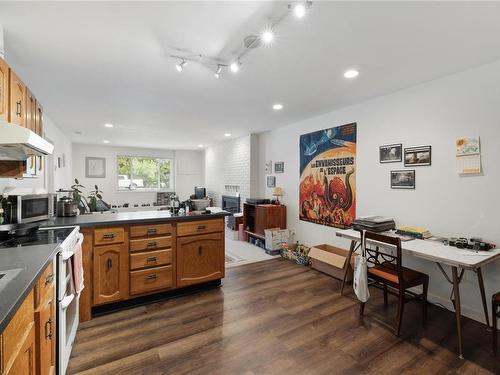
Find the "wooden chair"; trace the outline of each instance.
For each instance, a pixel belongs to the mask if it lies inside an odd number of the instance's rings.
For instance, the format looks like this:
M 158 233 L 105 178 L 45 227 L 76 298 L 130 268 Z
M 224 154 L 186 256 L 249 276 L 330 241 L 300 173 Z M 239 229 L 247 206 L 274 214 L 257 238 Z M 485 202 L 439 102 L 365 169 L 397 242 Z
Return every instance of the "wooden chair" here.
M 402 266 L 402 257 L 401 242 L 400 238 L 383 235 L 378 233 L 368 232 L 365 234 L 367 241 L 376 241 L 381 243 L 381 246 L 375 246 L 367 245 L 366 255 L 368 264 L 368 277 L 374 286 L 382 286 L 384 297 L 384 304 L 387 308 L 388 302 L 388 292 L 398 296 L 398 306 L 396 324 L 394 331 L 395 335 L 399 337 L 401 327 L 404 304 L 413 300 L 418 299 L 423 301 L 423 321 L 426 322 L 427 316 L 427 296 L 429 280 L 428 275 Z M 384 244 L 395 248 L 395 253 L 391 254 L 386 251 L 379 251 Z M 407 290 L 410 288 L 422 285 L 423 290 L 421 294 L 416 294 Z M 365 304 L 361 302 L 360 311 L 360 317 L 363 318 Z
M 492 307 L 493 329 L 493 352 L 496 357 L 497 354 L 497 333 L 498 335 L 497 326 L 497 321 L 499 317 L 500 319 L 500 292 L 497 293 L 492 296 Z

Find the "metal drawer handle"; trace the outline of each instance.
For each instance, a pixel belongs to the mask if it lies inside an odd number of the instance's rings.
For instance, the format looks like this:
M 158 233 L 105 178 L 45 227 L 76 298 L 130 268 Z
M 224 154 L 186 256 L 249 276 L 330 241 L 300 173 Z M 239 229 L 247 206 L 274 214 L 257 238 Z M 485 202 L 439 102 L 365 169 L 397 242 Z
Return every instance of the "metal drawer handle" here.
M 146 262 L 155 262 L 157 261 L 157 257 L 155 256 L 151 257 L 148 257 L 146 260 Z
M 202 246 L 199 246 L 198 251 L 198 252 L 201 257 L 202 253 Z
M 206 229 L 206 225 L 198 225 L 197 229 L 200 230 Z
M 146 276 L 146 280 L 155 280 L 157 279 L 157 275 L 155 274 L 151 274 Z
M 148 248 L 156 247 L 157 246 L 157 242 L 155 241 L 151 242 L 148 242 L 147 245 Z
M 155 228 L 148 228 L 147 230 L 147 234 L 153 234 L 157 233 L 157 229 Z
M 23 102 L 20 101 L 16 102 L 16 115 L 19 117 L 21 117 L 22 113 L 22 103 Z
M 45 322 L 45 338 L 53 339 L 52 338 L 53 334 L 52 325 L 52 321 L 50 317 L 49 320 Z
M 109 258 L 107 261 L 107 270 L 110 270 L 112 267 L 112 259 Z
M 103 235 L 103 239 L 114 239 L 115 235 L 114 233 L 107 233 Z
M 50 274 L 46 277 L 44 285 L 46 286 L 51 283 L 52 283 L 53 279 L 54 279 L 54 275 L 52 273 Z

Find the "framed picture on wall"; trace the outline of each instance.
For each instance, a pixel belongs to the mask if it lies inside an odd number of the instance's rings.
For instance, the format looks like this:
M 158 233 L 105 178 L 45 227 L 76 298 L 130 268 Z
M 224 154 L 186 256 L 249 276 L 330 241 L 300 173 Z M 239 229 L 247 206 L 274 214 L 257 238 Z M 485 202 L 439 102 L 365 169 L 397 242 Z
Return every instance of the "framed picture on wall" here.
M 268 188 L 272 188 L 276 187 L 276 177 L 274 176 L 267 176 L 267 186 Z
M 284 173 L 284 162 L 276 162 L 274 165 L 274 169 L 275 173 Z
M 405 148 L 404 151 L 404 166 L 427 166 L 431 165 L 431 146 L 423 146 L 419 147 Z
M 271 160 L 270 160 L 265 163 L 265 174 L 267 175 L 272 174 L 272 169 L 273 165 Z
M 392 170 L 390 176 L 390 184 L 392 189 L 415 189 L 415 170 Z
M 86 178 L 106 178 L 106 159 L 97 157 L 85 157 L 85 174 Z
M 402 144 L 391 144 L 389 145 L 384 145 L 379 147 L 379 162 L 382 163 L 388 163 L 401 162 L 402 160 Z

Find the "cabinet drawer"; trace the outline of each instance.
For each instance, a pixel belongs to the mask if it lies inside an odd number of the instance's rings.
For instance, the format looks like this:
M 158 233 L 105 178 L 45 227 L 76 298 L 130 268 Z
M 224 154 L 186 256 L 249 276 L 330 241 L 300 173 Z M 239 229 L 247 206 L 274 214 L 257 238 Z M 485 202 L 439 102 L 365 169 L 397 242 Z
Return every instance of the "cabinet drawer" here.
M 172 239 L 169 235 L 164 237 L 159 237 L 143 239 L 138 239 L 130 240 L 130 251 L 152 250 L 170 247 L 172 246 Z
M 146 225 L 130 226 L 130 237 L 134 237 L 155 236 L 168 234 L 172 233 L 172 224 L 152 224 L 150 225 Z
M 144 252 L 139 253 L 131 254 L 130 259 L 130 269 L 134 270 L 143 268 L 160 266 L 172 263 L 172 250 L 160 250 Z
M 54 294 L 55 276 L 53 267 L 53 263 L 50 263 L 43 272 L 38 281 L 35 287 L 35 308 L 40 304 L 44 304 L 48 301 L 54 298 Z
M 216 219 L 212 220 L 207 220 L 177 223 L 177 236 L 184 236 L 198 234 L 212 233 L 216 232 L 220 232 L 224 231 L 224 223 L 223 219 Z
M 125 238 L 125 231 L 123 227 L 116 227 L 112 228 L 99 228 L 94 230 L 94 245 L 103 245 L 119 243 L 123 243 Z
M 173 284 L 172 275 L 172 266 L 165 266 L 130 272 L 130 294 L 132 295 L 139 294 L 162 289 L 170 288 Z

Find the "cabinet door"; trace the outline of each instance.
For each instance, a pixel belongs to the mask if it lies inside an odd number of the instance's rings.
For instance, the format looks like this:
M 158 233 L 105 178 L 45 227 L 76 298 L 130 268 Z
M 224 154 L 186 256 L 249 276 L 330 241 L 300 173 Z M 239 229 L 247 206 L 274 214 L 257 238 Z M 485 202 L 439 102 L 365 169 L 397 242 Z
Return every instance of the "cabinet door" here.
M 9 369 L 6 373 L 6 375 L 30 375 L 35 374 L 35 329 L 33 323 L 31 323 L 31 327 L 29 328 L 29 332 L 17 355 Z
M 94 253 L 93 268 L 94 272 L 93 279 L 94 301 L 95 305 L 113 302 L 125 299 L 128 295 L 129 284 L 128 255 L 127 248 L 121 243 L 116 245 L 94 247 Z
M 26 88 L 26 127 L 31 130 L 35 132 L 36 132 L 36 112 L 37 114 L 36 100 L 34 96 L 28 88 Z
M 223 233 L 215 233 L 213 234 L 188 236 L 184 237 L 179 237 L 177 241 L 177 286 L 181 287 L 213 280 L 224 278 L 224 237 Z
M 8 96 L 9 74 L 9 68 L 7 64 L 4 60 L 0 58 L 0 119 L 8 122 L 8 112 L 9 114 L 8 105 Z
M 36 99 L 35 101 L 35 109 L 36 107 L 35 116 L 35 130 L 34 128 L 35 133 L 42 137 L 43 137 L 43 108 L 40 103 Z
M 9 120 L 10 122 L 21 126 L 26 127 L 26 101 L 27 97 L 26 92 L 26 86 L 13 70 L 11 68 L 9 76 L 10 77 L 9 84 L 10 110 Z
M 54 319 L 54 314 L 55 310 L 54 303 L 54 299 L 50 299 L 49 301 L 44 301 L 44 303 L 35 313 L 36 335 L 37 350 L 36 355 L 36 359 L 37 374 L 44 375 L 55 374 L 55 329 L 56 323 Z

